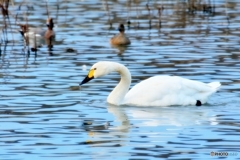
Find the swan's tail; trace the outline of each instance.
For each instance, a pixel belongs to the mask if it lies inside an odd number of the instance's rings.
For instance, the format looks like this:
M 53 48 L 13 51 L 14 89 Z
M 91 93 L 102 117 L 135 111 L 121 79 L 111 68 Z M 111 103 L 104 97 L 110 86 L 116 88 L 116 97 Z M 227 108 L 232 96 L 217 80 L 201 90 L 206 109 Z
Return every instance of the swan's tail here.
M 220 88 L 221 84 L 220 82 L 210 82 L 212 83 L 208 83 L 208 87 L 209 86 L 214 89 L 217 90 Z

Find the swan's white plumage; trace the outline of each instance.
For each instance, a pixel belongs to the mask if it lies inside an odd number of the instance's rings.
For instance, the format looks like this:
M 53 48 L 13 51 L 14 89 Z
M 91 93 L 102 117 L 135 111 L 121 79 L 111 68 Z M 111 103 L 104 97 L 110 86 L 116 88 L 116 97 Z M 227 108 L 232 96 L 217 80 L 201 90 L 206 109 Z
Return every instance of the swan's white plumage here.
M 201 103 L 205 103 L 210 95 L 216 92 L 217 88 L 212 87 L 207 84 L 197 81 L 195 81 L 175 76 L 154 76 L 143 81 L 135 85 L 126 95 L 123 103 L 128 104 L 139 104 L 145 106 L 158 106 L 181 105 L 195 105 L 197 100 L 201 101 Z
M 130 90 L 129 89 L 131 82 L 131 75 L 128 69 L 124 65 L 114 62 L 102 61 L 97 63 L 92 66 L 91 71 L 94 70 L 93 78 L 97 78 L 108 74 L 112 72 L 117 72 L 121 75 L 121 79 L 119 83 L 113 90 L 109 95 L 107 99 L 108 103 L 119 105 L 124 105 L 147 106 L 159 106 L 182 105 L 196 105 L 197 99 L 202 104 L 206 103 L 210 95 L 211 95 L 217 91 L 221 84 L 217 82 L 208 83 L 208 84 L 197 81 L 191 80 L 176 76 L 170 76 L 164 75 L 151 77 L 137 84 Z M 80 84 L 86 83 L 85 80 Z M 91 78 L 89 75 L 86 77 Z

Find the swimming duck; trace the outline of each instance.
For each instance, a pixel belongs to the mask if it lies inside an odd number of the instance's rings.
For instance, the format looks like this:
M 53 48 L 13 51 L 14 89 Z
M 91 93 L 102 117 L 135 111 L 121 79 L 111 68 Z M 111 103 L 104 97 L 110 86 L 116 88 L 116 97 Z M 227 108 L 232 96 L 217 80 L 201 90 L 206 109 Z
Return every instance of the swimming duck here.
M 124 31 L 125 33 L 125 28 L 123 24 L 120 24 L 118 29 L 120 33 L 116 35 L 110 39 L 110 44 L 115 45 L 129 45 L 131 43 L 129 39 L 125 34 Z
M 45 32 L 44 37 L 48 39 L 50 38 L 54 38 L 55 36 L 55 32 L 53 30 L 54 26 L 53 19 L 52 18 L 48 18 L 46 22 L 48 28 L 49 29 Z
M 79 84 L 82 85 L 95 78 L 98 78 L 111 73 L 112 72 L 118 72 L 121 77 L 120 81 L 118 84 L 109 95 L 107 99 L 108 103 L 116 105 L 122 105 L 145 106 L 163 106 L 182 105 L 184 106 L 189 105 L 193 105 L 200 106 L 205 103 L 212 94 L 216 92 L 221 85 L 219 82 L 204 83 L 199 81 L 192 80 L 176 76 L 160 75 L 155 76 L 147 79 L 137 84 L 130 90 L 129 90 L 131 82 L 131 74 L 127 67 L 121 64 L 116 62 L 106 61 L 101 61 L 94 64 L 91 68 L 88 74 L 84 80 Z
M 26 37 L 31 38 L 40 37 L 47 38 L 47 39 L 55 37 L 55 32 L 53 31 L 54 25 L 53 20 L 52 18 L 48 18 L 46 22 L 48 29 L 46 30 L 44 30 L 40 28 L 36 28 L 30 27 L 26 24 L 22 25 L 20 25 L 21 30 L 20 31 L 21 35 L 25 37 L 26 39 Z
M 20 31 L 21 34 L 24 38 L 25 42 L 27 46 L 30 46 L 32 51 L 36 51 L 38 47 L 40 47 L 44 45 L 45 43 L 49 46 L 47 47 L 52 47 L 52 41 L 55 37 L 55 32 L 53 31 L 54 25 L 53 20 L 52 18 L 48 18 L 46 22 L 48 29 L 46 30 L 44 30 L 40 28 L 34 28 L 27 26 L 29 25 L 23 24 L 25 25 L 20 25 L 21 30 Z

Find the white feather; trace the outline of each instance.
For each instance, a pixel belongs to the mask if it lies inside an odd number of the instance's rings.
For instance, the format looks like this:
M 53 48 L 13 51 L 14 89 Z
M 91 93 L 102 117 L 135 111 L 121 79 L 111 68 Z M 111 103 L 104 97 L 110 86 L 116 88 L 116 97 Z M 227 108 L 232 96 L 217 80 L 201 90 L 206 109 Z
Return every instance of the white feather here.
M 126 95 L 124 99 L 124 104 L 138 105 L 145 106 L 158 106 L 181 105 L 195 105 L 197 100 L 201 101 L 202 104 L 206 103 L 209 96 L 217 91 L 217 88 L 216 88 L 204 83 L 187 79 L 181 77 L 173 76 L 154 76 L 139 83 L 134 86 Z
M 219 82 L 213 82 L 208 84 L 197 81 L 191 80 L 176 76 L 168 76 L 164 75 L 160 76 L 155 76 L 147 79 L 137 84 L 130 90 L 129 89 L 131 82 L 131 75 L 128 69 L 124 65 L 114 62 L 102 61 L 93 65 L 90 69 L 94 69 L 94 79 L 108 74 L 112 72 L 117 72 L 121 75 L 121 79 L 119 83 L 113 90 L 109 95 L 107 99 L 108 103 L 119 105 L 124 105 L 147 106 L 160 106 L 183 105 L 196 105 L 197 101 L 200 101 L 202 105 L 207 102 L 209 96 L 216 92 L 221 85 Z

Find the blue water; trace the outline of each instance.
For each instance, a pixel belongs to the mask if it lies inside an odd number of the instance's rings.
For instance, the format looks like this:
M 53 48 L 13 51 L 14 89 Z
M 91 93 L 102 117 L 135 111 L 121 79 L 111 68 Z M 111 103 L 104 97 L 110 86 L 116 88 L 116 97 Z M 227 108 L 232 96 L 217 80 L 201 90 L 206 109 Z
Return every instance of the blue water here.
M 240 159 L 240 134 L 239 130 L 240 124 L 239 102 L 240 88 L 239 81 L 240 77 L 239 70 L 239 16 L 240 5 L 239 1 L 211 1 L 215 6 L 215 12 L 203 12 L 200 3 L 193 13 L 188 11 L 187 5 L 182 1 L 164 1 L 149 2 L 150 14 L 146 8 L 146 2 L 105 1 L 91 1 L 52 1 L 48 3 L 49 13 L 56 24 L 54 29 L 57 35 L 51 52 L 43 41 L 37 52 L 28 51 L 15 23 L 14 15 L 18 14 L 18 23 L 25 23 L 27 18 L 29 25 L 44 28 L 47 16 L 46 5 L 42 2 L 27 3 L 22 1 L 15 1 L 14 4 L 10 3 L 9 8 L 11 15 L 7 20 L 1 15 L 1 22 L 5 21 L 9 25 L 6 36 L 3 31 L 1 35 L 0 86 L 0 136 L 0 160 L 65 159 L 197 159 Z M 142 80 L 158 74 L 176 75 L 204 82 L 220 81 L 222 85 L 221 89 L 211 97 L 207 104 L 200 107 L 193 106 L 151 107 L 119 106 L 112 106 L 106 103 L 106 97 L 118 82 L 119 78 L 118 74 L 112 74 L 99 79 L 93 80 L 79 89 L 79 83 L 85 78 L 92 64 L 101 60 L 109 60 L 118 62 L 127 66 L 132 74 L 132 86 Z M 127 47 L 111 47 L 108 40 L 118 32 L 117 27 L 119 23 L 124 23 L 127 28 L 126 32 L 133 43 Z M 211 156 L 210 152 L 223 153 L 228 153 L 228 156 Z M 157 6 L 165 6 L 160 18 L 158 14 Z M 127 21 L 132 22 L 128 28 Z M 162 22 L 159 28 L 159 18 Z M 22 9 L 18 9 L 21 3 Z M 2 29 L 4 23 L 0 23 Z

